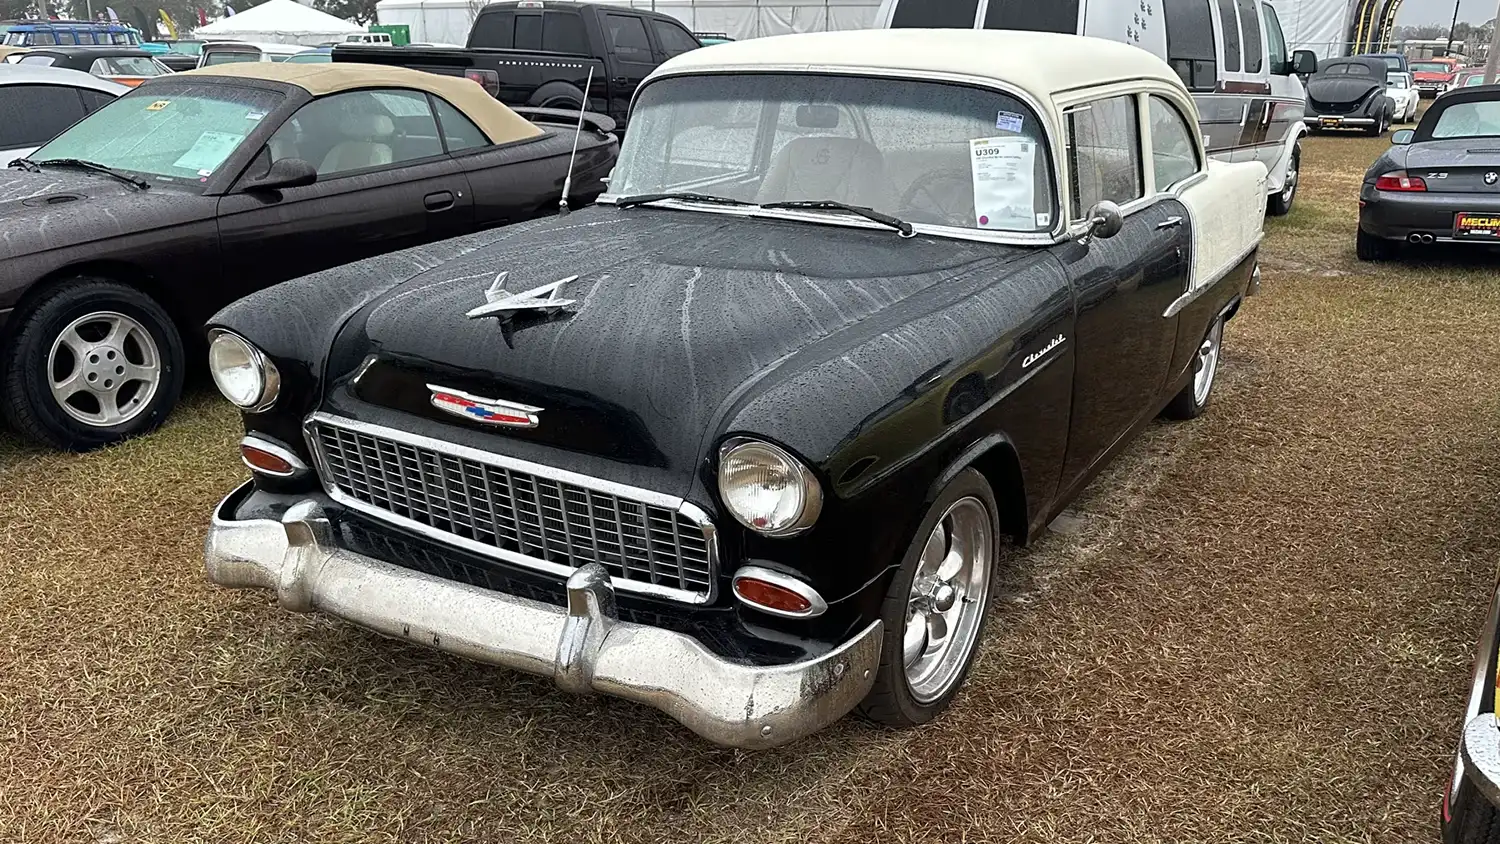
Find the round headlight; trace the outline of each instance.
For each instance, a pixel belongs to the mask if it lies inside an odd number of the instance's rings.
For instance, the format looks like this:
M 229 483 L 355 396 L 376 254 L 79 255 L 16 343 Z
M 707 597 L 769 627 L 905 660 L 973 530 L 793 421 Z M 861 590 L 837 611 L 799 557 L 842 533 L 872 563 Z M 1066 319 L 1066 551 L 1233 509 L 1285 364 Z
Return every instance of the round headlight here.
M 814 475 L 786 451 L 768 443 L 749 441 L 732 445 L 722 453 L 719 470 L 719 489 L 725 504 L 737 521 L 754 531 L 769 536 L 783 536 L 795 534 L 811 526 L 820 514 L 822 499 L 821 489 Z
M 273 404 L 279 392 L 280 380 L 276 367 L 257 349 L 243 338 L 228 332 L 218 332 L 211 342 L 209 352 L 209 365 L 214 382 L 223 395 L 231 402 L 242 409 L 257 412 L 267 409 Z

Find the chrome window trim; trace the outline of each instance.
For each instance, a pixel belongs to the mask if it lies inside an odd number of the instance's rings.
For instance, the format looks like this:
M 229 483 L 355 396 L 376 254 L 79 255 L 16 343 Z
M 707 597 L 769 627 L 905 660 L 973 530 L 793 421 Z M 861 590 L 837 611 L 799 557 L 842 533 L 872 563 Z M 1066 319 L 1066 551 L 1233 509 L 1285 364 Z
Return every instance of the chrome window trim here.
M 298 455 L 280 442 L 259 434 L 251 433 L 244 436 L 241 441 L 241 448 L 248 446 L 270 454 L 288 463 L 293 469 L 288 472 L 273 472 L 251 465 L 241 452 L 241 460 L 253 473 L 279 478 L 294 478 L 306 475 L 310 468 Z
M 709 583 L 706 592 L 697 592 L 610 576 L 611 584 L 618 590 L 659 597 L 694 605 L 710 604 L 717 598 L 719 559 L 716 528 L 705 511 L 682 498 L 472 448 L 418 434 L 316 411 L 303 420 L 304 435 L 317 467 L 321 484 L 329 497 L 339 504 L 446 545 L 458 547 L 476 554 L 567 579 L 578 567 L 563 565 L 467 539 L 366 503 L 345 493 L 333 483 L 331 470 L 314 429 L 320 423 L 372 436 L 385 438 L 496 467 L 520 471 L 599 492 L 672 510 L 699 525 L 705 542 Z
M 828 605 L 818 592 L 808 583 L 784 573 L 761 566 L 748 565 L 737 569 L 732 579 L 731 589 L 737 601 L 749 608 L 775 616 L 793 619 L 805 619 L 819 616 L 827 611 Z M 793 612 L 777 609 L 754 603 L 742 597 L 732 586 L 742 578 L 750 578 L 761 580 L 792 592 L 808 601 L 810 606 L 807 610 L 800 612 Z

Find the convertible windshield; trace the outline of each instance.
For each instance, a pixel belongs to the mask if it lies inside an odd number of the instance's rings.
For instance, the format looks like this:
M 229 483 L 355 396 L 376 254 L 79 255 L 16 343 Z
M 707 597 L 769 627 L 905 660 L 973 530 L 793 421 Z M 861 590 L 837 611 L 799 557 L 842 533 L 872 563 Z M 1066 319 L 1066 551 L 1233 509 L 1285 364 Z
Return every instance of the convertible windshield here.
M 619 197 L 692 192 L 755 207 L 794 202 L 815 213 L 856 219 L 859 215 L 833 205 L 856 206 L 910 223 L 1021 233 L 1050 232 L 1056 213 L 1045 135 L 1035 114 L 1018 100 L 994 91 L 937 82 L 829 75 L 739 74 L 667 78 L 644 88 L 632 114 L 631 131 L 611 180 L 611 193 Z
M 270 91 L 219 84 L 158 82 L 145 90 L 117 99 L 71 127 L 29 157 L 44 167 L 51 159 L 79 159 L 169 182 L 200 183 L 213 173 L 268 113 L 280 105 L 282 94 Z

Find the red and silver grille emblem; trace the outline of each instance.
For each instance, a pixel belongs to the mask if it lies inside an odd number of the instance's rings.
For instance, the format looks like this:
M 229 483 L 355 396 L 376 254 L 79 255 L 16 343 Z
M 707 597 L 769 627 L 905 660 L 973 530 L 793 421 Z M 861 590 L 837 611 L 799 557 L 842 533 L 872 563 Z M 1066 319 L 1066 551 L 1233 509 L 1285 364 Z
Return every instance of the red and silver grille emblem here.
M 428 388 L 431 392 L 431 404 L 438 409 L 454 415 L 491 425 L 524 428 L 535 428 L 540 423 L 537 415 L 543 408 L 501 400 L 484 398 L 429 383 Z

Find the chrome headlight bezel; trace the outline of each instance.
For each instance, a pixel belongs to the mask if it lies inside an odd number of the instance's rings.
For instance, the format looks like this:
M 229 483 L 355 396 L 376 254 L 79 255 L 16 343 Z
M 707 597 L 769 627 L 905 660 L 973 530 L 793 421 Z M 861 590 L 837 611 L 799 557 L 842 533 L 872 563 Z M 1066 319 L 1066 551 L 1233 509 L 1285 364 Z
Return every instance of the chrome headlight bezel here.
M 729 514 L 741 525 L 760 535 L 776 538 L 793 536 L 804 532 L 812 527 L 820 515 L 823 501 L 821 485 L 813 472 L 801 461 L 784 448 L 763 440 L 747 438 L 735 438 L 725 442 L 720 448 L 717 471 L 719 496 Z M 736 488 L 731 486 L 730 460 L 748 458 L 776 466 L 793 480 L 793 486 L 788 487 L 798 498 L 790 516 L 778 524 L 769 526 L 757 526 L 750 515 L 742 512 L 736 506 Z
M 209 335 L 209 370 L 216 387 L 225 398 L 243 411 L 249 413 L 259 413 L 271 408 L 279 396 L 281 381 L 279 371 L 273 362 L 251 342 L 238 334 L 224 329 L 213 329 Z M 226 386 L 226 376 L 221 374 L 221 368 L 216 363 L 216 350 L 232 347 L 244 357 L 244 363 L 257 380 L 255 389 L 247 392 L 254 393 L 241 399 L 235 397 Z

